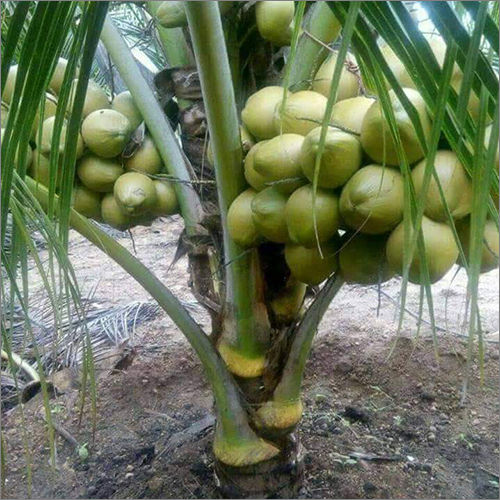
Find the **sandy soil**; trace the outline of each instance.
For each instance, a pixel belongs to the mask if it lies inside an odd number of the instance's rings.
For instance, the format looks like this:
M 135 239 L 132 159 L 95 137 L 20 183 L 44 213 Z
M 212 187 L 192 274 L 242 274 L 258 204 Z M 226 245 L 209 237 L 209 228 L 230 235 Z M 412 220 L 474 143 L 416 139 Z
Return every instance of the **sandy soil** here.
M 407 313 L 393 355 L 389 356 L 397 334 L 399 280 L 392 280 L 381 287 L 346 286 L 331 305 L 319 328 L 304 389 L 305 415 L 298 432 L 306 449 L 306 476 L 302 498 L 498 498 L 498 270 L 482 276 L 480 288 L 481 315 L 487 343 L 483 386 L 476 361 L 472 367 L 471 384 L 465 406 L 459 406 L 460 392 L 466 364 L 466 349 L 463 324 L 466 276 L 453 270 L 440 283 L 433 286 L 436 323 L 440 328 L 437 349 L 433 344 L 428 323 L 423 323 L 416 341 L 417 321 Z M 57 471 L 49 469 L 47 440 L 40 424 L 40 396 L 35 397 L 24 407 L 33 466 L 32 496 L 48 498 L 209 498 L 215 496 L 209 447 L 211 438 L 210 413 L 212 401 L 200 367 L 187 342 L 163 312 L 156 319 L 138 327 L 134 341 L 138 351 L 127 370 L 100 379 L 97 429 L 88 460 L 80 460 L 69 443 L 57 437 Z M 151 228 L 136 228 L 133 232 L 137 254 L 182 299 L 201 326 L 208 326 L 208 317 L 189 292 L 185 258 L 170 269 L 181 227 L 178 218 L 155 222 Z M 70 253 L 85 296 L 97 285 L 96 298 L 110 305 L 150 299 L 149 295 L 108 258 L 77 235 L 71 235 Z M 28 494 L 26 460 L 18 408 L 5 416 L 4 426 L 7 456 L 6 497 L 21 498 Z M 71 397 L 65 394 L 53 399 L 57 419 L 80 443 L 91 442 L 90 415 L 79 428 Z M 410 286 L 406 306 L 411 313 L 419 313 L 419 287 Z M 186 435 L 199 423 L 204 430 L 193 434 L 193 439 L 183 440 Z M 123 238 L 119 241 L 132 250 L 131 239 Z

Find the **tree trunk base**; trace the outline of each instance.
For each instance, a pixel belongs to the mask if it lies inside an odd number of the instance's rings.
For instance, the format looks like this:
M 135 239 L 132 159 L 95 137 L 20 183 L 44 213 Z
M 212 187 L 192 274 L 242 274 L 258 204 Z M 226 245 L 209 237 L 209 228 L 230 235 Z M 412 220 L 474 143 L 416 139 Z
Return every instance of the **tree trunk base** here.
M 304 457 L 303 448 L 297 437 L 293 434 L 287 436 L 280 445 L 283 451 L 276 457 L 268 461 L 251 466 L 241 467 L 230 467 L 216 460 L 215 467 L 215 480 L 218 488 L 223 498 L 296 498 L 303 481 L 304 467 Z

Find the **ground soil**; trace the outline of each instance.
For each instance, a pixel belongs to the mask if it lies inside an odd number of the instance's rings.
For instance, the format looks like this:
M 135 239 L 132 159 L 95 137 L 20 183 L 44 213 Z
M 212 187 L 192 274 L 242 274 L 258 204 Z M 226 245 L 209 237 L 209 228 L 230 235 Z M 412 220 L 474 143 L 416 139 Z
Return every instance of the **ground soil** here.
M 480 298 L 486 345 L 483 385 L 477 361 L 472 364 L 469 387 L 464 406 L 459 404 L 466 368 L 467 346 L 462 335 L 466 276 L 452 272 L 433 289 L 437 324 L 441 327 L 435 347 L 428 324 L 422 323 L 418 337 L 416 320 L 408 314 L 398 335 L 396 306 L 400 283 L 394 279 L 380 288 L 344 287 L 330 307 L 320 327 L 308 365 L 304 391 L 305 414 L 297 432 L 305 448 L 305 482 L 299 496 L 307 498 L 498 498 L 499 449 L 498 444 L 499 405 L 498 398 L 498 271 L 482 275 Z M 213 429 L 212 400 L 200 365 L 186 341 L 164 313 L 137 328 L 133 341 L 135 355 L 116 372 L 100 371 L 96 428 L 92 441 L 92 417 L 87 411 L 79 427 L 74 391 L 68 389 L 50 400 L 54 419 L 81 444 L 88 443 L 89 457 L 82 460 L 70 443 L 59 435 L 56 440 L 56 470 L 50 468 L 47 434 L 42 418 L 40 393 L 24 405 L 23 415 L 18 406 L 3 415 L 6 464 L 4 498 L 216 498 L 210 449 Z M 207 327 L 208 318 L 189 293 L 185 258 L 169 269 L 181 229 L 177 219 L 134 230 L 136 253 L 184 302 L 199 323 Z M 85 295 L 97 285 L 97 298 L 110 305 L 151 298 L 104 255 L 74 234 L 69 249 Z M 413 313 L 418 312 L 419 288 L 410 286 L 406 307 Z M 123 237 L 120 241 L 132 250 L 132 241 Z M 28 489 L 28 469 L 31 473 L 31 493 Z M 29 455 L 32 467 L 25 465 Z

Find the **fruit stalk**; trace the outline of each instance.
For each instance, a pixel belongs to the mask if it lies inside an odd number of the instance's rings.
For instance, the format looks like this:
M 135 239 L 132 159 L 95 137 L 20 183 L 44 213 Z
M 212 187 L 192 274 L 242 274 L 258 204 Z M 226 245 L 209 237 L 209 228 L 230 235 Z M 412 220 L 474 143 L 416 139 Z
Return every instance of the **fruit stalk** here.
M 264 350 L 269 328 L 266 310 L 261 297 L 260 269 L 256 250 L 246 251 L 235 243 L 228 233 L 227 215 L 230 204 L 245 188 L 242 160 L 242 154 L 234 91 L 218 6 L 213 2 L 187 2 L 186 12 L 201 83 L 210 135 L 210 140 L 215 162 L 215 171 L 218 190 L 220 215 L 223 229 L 224 261 L 226 268 L 226 283 L 223 328 L 220 351 L 232 372 L 244 377 L 256 377 L 262 372 L 264 364 Z

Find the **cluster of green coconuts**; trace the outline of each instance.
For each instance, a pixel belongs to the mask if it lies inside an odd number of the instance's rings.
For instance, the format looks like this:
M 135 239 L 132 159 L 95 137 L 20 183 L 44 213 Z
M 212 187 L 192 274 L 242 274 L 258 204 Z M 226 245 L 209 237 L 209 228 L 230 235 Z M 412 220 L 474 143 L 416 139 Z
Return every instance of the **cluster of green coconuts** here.
M 121 231 L 140 224 L 148 225 L 157 216 L 167 216 L 177 212 L 178 206 L 174 189 L 169 182 L 154 177 L 163 171 L 162 160 L 151 137 L 146 133 L 143 142 L 130 157 L 123 157 L 122 153 L 132 134 L 144 120 L 128 91 L 121 92 L 110 102 L 106 92 L 94 81 L 90 79 L 84 103 L 82 122 L 77 144 L 76 180 L 73 192 L 72 207 L 83 216 L 105 223 Z M 32 130 L 31 143 L 35 145 L 34 150 L 29 149 L 26 162 L 28 174 L 38 182 L 48 187 L 50 181 L 49 172 L 52 139 L 58 97 L 63 81 L 67 60 L 60 58 L 47 91 L 40 134 L 39 130 L 40 112 L 36 117 Z M 2 98 L 2 128 L 6 122 L 9 106 L 13 95 L 18 66 L 11 66 Z M 67 122 L 63 123 L 59 147 L 61 161 L 63 156 L 67 132 Z M 77 82 L 76 78 L 72 84 L 68 108 L 71 109 Z M 57 187 L 62 178 L 56 178 Z
M 245 158 L 244 171 L 249 187 L 234 200 L 228 212 L 228 229 L 233 240 L 243 248 L 255 247 L 266 241 L 283 244 L 286 261 L 293 277 L 301 283 L 318 285 L 339 268 L 346 282 L 374 285 L 402 272 L 405 229 L 403 222 L 404 184 L 396 149 L 378 100 L 361 95 L 359 77 L 348 68 L 356 62 L 351 58 L 343 69 L 319 165 L 318 184 L 313 211 L 313 184 L 317 151 L 337 54 L 333 51 L 315 74 L 311 89 L 291 93 L 278 86 L 265 87 L 250 96 L 241 114 L 243 143 L 251 146 Z M 458 260 L 459 252 L 434 178 L 426 195 L 422 231 L 431 283 L 440 280 Z M 454 152 L 447 150 L 438 150 L 434 165 L 466 255 L 469 247 L 469 215 L 471 211 L 472 189 L 470 178 Z M 421 192 L 426 160 L 411 121 L 393 91 L 389 91 L 404 150 L 412 169 L 411 174 L 417 197 Z M 426 137 L 430 138 L 431 120 L 423 100 L 401 62 L 385 48 L 385 54 L 406 95 L 417 111 Z M 487 220 L 483 242 L 482 272 L 498 266 L 499 236 L 495 222 Z M 409 280 L 421 284 L 420 262 L 417 254 L 411 263 Z M 429 40 L 439 62 L 443 63 L 445 46 L 439 38 Z M 469 105 L 470 114 L 477 117 L 477 97 L 473 96 Z M 454 75 L 454 85 L 460 86 L 460 72 L 458 67 Z

